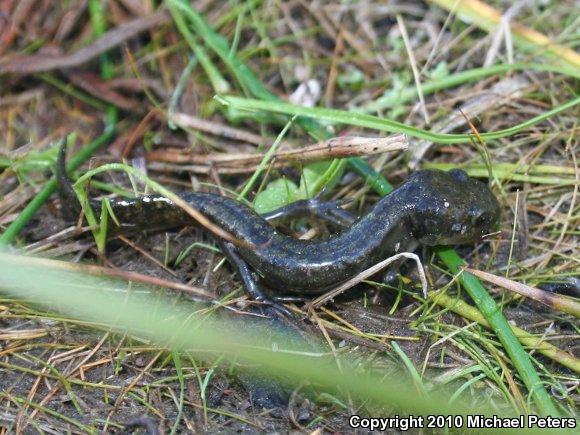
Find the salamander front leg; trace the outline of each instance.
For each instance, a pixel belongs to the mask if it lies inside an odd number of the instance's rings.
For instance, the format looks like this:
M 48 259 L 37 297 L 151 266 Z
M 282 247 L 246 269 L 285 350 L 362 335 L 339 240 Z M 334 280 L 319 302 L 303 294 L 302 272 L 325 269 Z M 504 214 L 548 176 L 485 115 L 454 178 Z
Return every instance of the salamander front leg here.
M 262 302 L 268 305 L 272 308 L 279 314 L 286 316 L 292 317 L 292 313 L 282 305 L 266 295 L 258 283 L 257 278 L 246 262 L 239 256 L 234 245 L 228 242 L 221 242 L 220 245 L 224 253 L 241 278 L 245 289 L 249 296 L 254 300 Z
M 317 197 L 310 199 L 297 201 L 275 210 L 261 215 L 264 219 L 273 224 L 278 222 L 294 220 L 302 218 L 310 218 L 314 217 L 341 228 L 346 228 L 353 224 L 357 219 L 355 215 L 344 209 L 340 206 L 344 203 L 340 201 L 323 201 Z

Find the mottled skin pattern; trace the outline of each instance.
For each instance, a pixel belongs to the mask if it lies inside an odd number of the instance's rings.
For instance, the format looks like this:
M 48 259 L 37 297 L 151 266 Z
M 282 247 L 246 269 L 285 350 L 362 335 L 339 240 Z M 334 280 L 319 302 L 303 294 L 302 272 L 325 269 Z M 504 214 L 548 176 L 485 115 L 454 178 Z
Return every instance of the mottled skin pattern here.
M 348 229 L 325 240 L 299 240 L 278 232 L 270 223 L 246 205 L 227 197 L 206 193 L 188 193 L 180 196 L 216 224 L 238 239 L 257 247 L 253 249 L 235 247 L 237 255 L 251 267 L 274 292 L 301 294 L 318 294 L 352 277 L 389 256 L 411 249 L 418 244 L 429 245 L 446 245 L 478 242 L 484 234 L 493 232 L 497 227 L 500 215 L 500 207 L 497 200 L 485 184 L 470 178 L 461 170 L 444 171 L 434 170 L 422 170 L 414 173 L 394 191 L 380 200 L 369 213 L 352 224 Z M 115 215 L 121 224 L 121 230 L 155 230 L 192 224 L 192 218 L 168 200 L 157 195 L 149 195 L 127 200 L 110 200 Z M 60 158 L 58 174 L 59 191 L 67 208 L 78 216 L 80 209 L 64 170 L 64 151 Z M 94 203 L 94 208 L 100 208 L 100 203 Z

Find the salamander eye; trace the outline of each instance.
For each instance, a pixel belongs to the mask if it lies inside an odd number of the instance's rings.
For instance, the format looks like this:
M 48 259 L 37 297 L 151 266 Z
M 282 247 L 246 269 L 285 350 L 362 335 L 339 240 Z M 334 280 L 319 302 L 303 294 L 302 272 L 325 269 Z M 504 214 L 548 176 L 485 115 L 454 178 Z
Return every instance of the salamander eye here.
M 464 170 L 458 169 L 453 169 L 449 171 L 449 174 L 455 179 L 462 182 L 465 182 L 469 180 L 469 176 L 468 175 Z

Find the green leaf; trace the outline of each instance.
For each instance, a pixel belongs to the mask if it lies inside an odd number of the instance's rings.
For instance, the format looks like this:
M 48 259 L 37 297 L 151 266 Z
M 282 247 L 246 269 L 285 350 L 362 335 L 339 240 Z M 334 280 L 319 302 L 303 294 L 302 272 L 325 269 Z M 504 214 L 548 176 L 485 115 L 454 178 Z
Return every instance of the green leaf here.
M 254 209 L 259 213 L 266 213 L 284 206 L 301 198 L 300 192 L 295 183 L 284 178 L 279 178 L 269 183 L 265 189 L 256 196 L 254 203 Z
M 338 182 L 343 173 L 346 162 L 346 160 L 336 159 L 331 161 L 315 162 L 309 164 L 304 167 L 298 188 L 293 181 L 283 178 L 279 178 L 269 183 L 266 188 L 257 195 L 254 202 L 254 209 L 259 213 L 265 213 L 282 207 L 297 200 L 311 198 L 321 191 L 325 187 L 331 190 Z
M 359 69 L 355 67 L 347 68 L 347 71 L 339 75 L 337 79 L 337 83 L 339 87 L 343 89 L 346 88 L 354 91 L 361 90 L 364 85 L 365 81 L 365 76 L 363 72 Z
M 446 61 L 442 61 L 438 63 L 436 67 L 428 72 L 428 77 L 433 81 L 443 80 L 444 79 L 448 77 L 450 73 L 448 67 L 447 63 Z
M 332 162 L 330 161 L 322 161 L 320 162 L 316 162 L 306 165 L 303 169 L 299 187 L 300 192 L 304 193 L 306 197 L 309 197 L 316 193 L 314 191 L 320 179 L 330 167 Z
M 392 118 L 397 116 L 402 108 L 401 105 L 416 95 L 416 89 L 408 86 L 412 79 L 411 74 L 404 72 L 400 73 L 394 73 L 392 82 L 382 95 L 375 100 L 367 102 L 361 107 L 356 109 L 357 112 L 368 113 L 373 113 L 382 112 L 388 109 L 394 109 L 398 113 L 388 115 Z
M 2 162 L 6 164 L 1 166 L 10 167 L 14 171 L 15 171 L 20 178 L 26 178 L 30 175 L 50 169 L 54 167 L 54 164 L 61 142 L 57 140 L 50 148 L 40 151 L 33 150 L 21 158 L 15 159 L 7 158 Z
M 312 197 L 318 193 L 324 188 L 331 190 L 336 186 L 342 176 L 346 161 L 339 159 L 334 160 L 310 163 L 304 167 L 299 186 L 300 191 L 304 198 L 308 198 Z

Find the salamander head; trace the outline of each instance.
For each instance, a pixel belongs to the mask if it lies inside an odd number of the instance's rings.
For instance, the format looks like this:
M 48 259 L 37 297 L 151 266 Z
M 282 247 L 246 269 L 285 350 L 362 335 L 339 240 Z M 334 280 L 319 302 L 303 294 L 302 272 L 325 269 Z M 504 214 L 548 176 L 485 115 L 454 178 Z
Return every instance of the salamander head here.
M 416 172 L 410 176 L 406 183 L 410 189 L 414 198 L 410 215 L 414 235 L 420 243 L 428 245 L 448 245 L 478 242 L 485 235 L 497 230 L 500 219 L 500 205 L 486 184 L 471 178 L 462 170 L 455 169 L 448 172 L 437 170 L 424 170 Z

